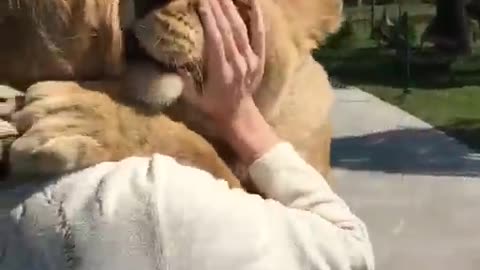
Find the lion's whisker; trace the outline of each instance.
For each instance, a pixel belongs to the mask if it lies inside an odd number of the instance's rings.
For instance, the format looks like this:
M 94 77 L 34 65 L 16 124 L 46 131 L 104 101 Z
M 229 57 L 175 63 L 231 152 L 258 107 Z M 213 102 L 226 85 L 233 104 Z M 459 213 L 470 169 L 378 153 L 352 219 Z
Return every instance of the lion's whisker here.
M 159 45 L 162 38 L 161 37 L 157 37 L 153 45 L 154 49 L 155 48 Z

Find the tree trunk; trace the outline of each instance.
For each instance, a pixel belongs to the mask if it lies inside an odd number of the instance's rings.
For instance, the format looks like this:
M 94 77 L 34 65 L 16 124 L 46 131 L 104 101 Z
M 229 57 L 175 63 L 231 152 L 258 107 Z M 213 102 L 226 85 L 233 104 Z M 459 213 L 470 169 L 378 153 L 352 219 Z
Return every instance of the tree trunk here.
M 436 15 L 432 23 L 431 31 L 430 36 L 431 34 L 434 43 L 441 49 L 463 54 L 471 52 L 470 37 L 470 28 L 468 23 L 468 19 L 465 7 L 466 0 L 436 0 Z

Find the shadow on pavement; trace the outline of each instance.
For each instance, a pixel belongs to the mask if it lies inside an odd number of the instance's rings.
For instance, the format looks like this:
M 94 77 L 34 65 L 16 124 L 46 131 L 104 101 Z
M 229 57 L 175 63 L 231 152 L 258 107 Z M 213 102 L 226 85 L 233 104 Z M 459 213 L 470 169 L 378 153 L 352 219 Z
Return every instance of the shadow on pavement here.
M 380 171 L 390 173 L 399 173 L 438 176 L 462 176 L 467 177 L 480 176 L 480 154 L 476 154 L 471 150 L 459 144 L 453 139 L 434 129 L 402 129 L 351 137 L 335 138 L 332 143 L 332 163 L 333 167 L 355 170 L 370 171 Z

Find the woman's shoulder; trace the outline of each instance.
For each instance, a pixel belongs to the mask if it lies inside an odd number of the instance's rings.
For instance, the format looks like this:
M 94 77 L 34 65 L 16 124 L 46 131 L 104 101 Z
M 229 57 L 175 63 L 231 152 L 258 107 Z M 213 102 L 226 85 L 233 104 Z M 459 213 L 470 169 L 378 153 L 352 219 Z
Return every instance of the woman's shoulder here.
M 98 199 L 108 193 L 124 193 L 133 192 L 132 188 L 135 188 L 135 182 L 145 181 L 145 176 L 149 166 L 153 157 L 131 157 L 120 161 L 112 162 L 105 162 L 94 166 L 70 173 L 58 176 L 31 176 L 18 178 L 12 178 L 0 184 L 0 213 L 7 213 L 25 205 L 33 204 L 51 205 L 57 203 L 79 207 L 79 204 L 86 204 L 90 200 Z M 161 160 L 166 158 L 155 158 Z
M 20 183 L 4 183 L 0 188 L 0 248 L 6 248 L 8 254 L 0 264 L 0 268 L 11 269 L 32 269 L 31 265 L 55 265 L 60 269 L 69 268 L 62 265 L 75 259 L 72 254 L 84 258 L 95 258 L 95 260 L 107 260 L 102 245 L 114 243 L 118 249 L 126 248 L 131 241 L 132 234 L 141 234 L 145 227 L 151 228 L 154 224 L 148 218 L 152 215 L 146 215 L 152 192 L 159 179 L 152 179 L 148 177 L 151 164 L 154 160 L 158 165 L 173 163 L 170 158 L 162 156 L 153 157 L 134 157 L 116 162 L 108 162 L 58 177 L 24 180 Z M 26 254 L 31 264 L 24 266 L 18 259 L 18 254 Z M 141 246 L 144 242 L 135 240 L 134 244 Z M 43 251 L 49 250 L 48 255 Z
M 202 170 L 182 165 L 171 157 L 158 154 L 145 157 L 131 157 L 115 162 L 105 162 L 91 167 L 67 174 L 55 177 L 44 178 L 12 179 L 0 185 L 0 213 L 6 213 L 17 210 L 23 206 L 34 205 L 29 208 L 37 208 L 37 204 L 45 208 L 62 205 L 66 211 L 72 214 L 92 206 L 97 209 L 103 209 L 103 211 L 115 211 L 128 212 L 128 208 L 137 207 L 144 202 L 144 198 L 155 196 L 171 189 L 173 184 L 177 189 L 183 189 L 185 185 L 192 186 L 200 185 L 206 181 L 213 180 L 213 176 Z M 198 181 L 190 181 L 193 177 Z

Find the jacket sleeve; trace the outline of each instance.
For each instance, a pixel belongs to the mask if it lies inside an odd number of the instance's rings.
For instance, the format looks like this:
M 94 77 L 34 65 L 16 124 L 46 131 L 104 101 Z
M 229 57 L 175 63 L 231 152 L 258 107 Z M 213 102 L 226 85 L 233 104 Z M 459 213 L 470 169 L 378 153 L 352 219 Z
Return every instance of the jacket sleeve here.
M 334 193 L 321 174 L 303 160 L 289 143 L 280 143 L 262 157 L 253 163 L 250 168 L 250 174 L 257 187 L 269 197 L 279 202 L 286 207 L 298 210 L 296 211 L 286 211 L 288 216 L 294 219 L 298 215 L 298 228 L 304 227 L 303 233 L 307 233 L 318 238 L 319 242 L 324 236 L 320 233 L 331 234 L 333 240 L 339 248 L 343 253 L 344 262 L 350 264 L 352 269 L 374 269 L 373 253 L 368 234 L 365 224 L 351 212 L 347 205 L 338 195 Z M 311 240 L 312 250 L 315 250 L 315 237 Z M 322 244 L 316 252 L 322 253 Z M 331 227 L 322 231 L 321 227 Z M 318 229 L 314 226 L 319 223 Z
M 233 264 L 240 269 L 258 269 L 249 267 L 256 264 L 261 269 L 374 269 L 373 253 L 366 227 L 360 219 L 353 215 L 343 200 L 332 191 L 322 176 L 302 159 L 289 143 L 280 143 L 250 166 L 250 173 L 257 186 L 270 199 L 264 199 L 257 195 L 248 194 L 240 190 L 232 190 L 222 181 L 215 180 L 210 174 L 194 168 L 183 166 L 163 156 L 154 156 L 146 173 L 147 182 L 155 183 L 151 189 L 157 206 L 155 216 L 159 217 L 161 244 L 169 253 L 171 267 L 182 267 L 175 264 L 191 262 L 198 269 L 203 269 L 201 262 L 205 264 L 205 258 L 215 258 L 208 261 L 204 269 L 234 269 Z M 168 248 L 173 242 L 175 247 Z

